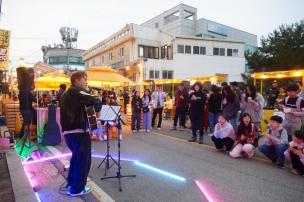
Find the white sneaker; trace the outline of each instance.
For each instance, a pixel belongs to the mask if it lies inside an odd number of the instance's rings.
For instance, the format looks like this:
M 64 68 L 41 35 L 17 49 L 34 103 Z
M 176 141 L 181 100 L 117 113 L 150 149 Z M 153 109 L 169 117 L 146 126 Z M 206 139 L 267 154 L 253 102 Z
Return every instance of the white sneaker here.
M 161 128 L 159 127 L 156 129 L 161 130 Z
M 70 196 L 75 197 L 87 194 L 93 191 L 89 188 L 87 187 L 85 187 L 83 191 L 79 193 L 75 194 L 70 194 Z
M 145 132 L 149 132 L 148 133 L 152 131 L 149 129 Z
M 137 130 L 132 130 L 133 133 L 137 132 L 135 131 Z
M 119 140 L 122 141 L 122 134 L 119 135 Z

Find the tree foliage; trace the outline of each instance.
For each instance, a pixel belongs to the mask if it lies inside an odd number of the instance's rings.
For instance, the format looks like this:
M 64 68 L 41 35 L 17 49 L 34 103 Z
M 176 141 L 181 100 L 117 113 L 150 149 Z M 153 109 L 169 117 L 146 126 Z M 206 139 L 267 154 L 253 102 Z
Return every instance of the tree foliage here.
M 264 71 L 272 71 L 287 70 L 304 68 L 304 22 L 303 20 L 298 23 L 294 23 L 290 25 L 282 25 L 267 36 L 266 38 L 262 37 L 261 40 L 261 46 L 256 51 L 252 52 L 246 52 L 245 55 L 246 58 L 251 71 L 255 72 Z

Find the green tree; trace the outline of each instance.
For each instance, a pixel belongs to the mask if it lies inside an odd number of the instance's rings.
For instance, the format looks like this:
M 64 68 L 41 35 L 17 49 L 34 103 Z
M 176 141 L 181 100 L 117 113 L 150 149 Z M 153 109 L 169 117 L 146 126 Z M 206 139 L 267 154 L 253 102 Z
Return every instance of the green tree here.
M 304 22 L 303 20 L 298 23 L 294 23 L 290 25 L 282 25 L 276 30 L 269 34 L 266 38 L 262 37 L 261 40 L 261 46 L 254 52 L 246 52 L 245 55 L 246 58 L 251 71 L 255 72 L 264 71 L 272 71 L 287 70 L 304 68 Z

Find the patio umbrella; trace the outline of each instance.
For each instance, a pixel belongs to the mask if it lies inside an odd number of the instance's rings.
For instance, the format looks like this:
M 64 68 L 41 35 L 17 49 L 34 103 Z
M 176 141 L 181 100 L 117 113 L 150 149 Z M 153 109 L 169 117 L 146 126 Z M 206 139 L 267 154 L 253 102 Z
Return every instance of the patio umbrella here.
M 90 86 L 102 86 L 104 85 L 115 86 L 121 85 L 125 83 L 131 83 L 133 82 L 129 79 L 121 75 L 115 70 L 109 67 L 103 66 L 98 66 L 94 67 L 90 67 L 86 72 L 88 77 L 88 82 Z
M 45 74 L 41 77 L 37 78 L 36 83 L 36 88 L 40 89 L 38 90 L 54 89 L 58 89 L 60 84 L 66 84 L 68 87 L 70 84 L 70 80 L 68 76 L 58 71 L 56 71 L 49 73 Z

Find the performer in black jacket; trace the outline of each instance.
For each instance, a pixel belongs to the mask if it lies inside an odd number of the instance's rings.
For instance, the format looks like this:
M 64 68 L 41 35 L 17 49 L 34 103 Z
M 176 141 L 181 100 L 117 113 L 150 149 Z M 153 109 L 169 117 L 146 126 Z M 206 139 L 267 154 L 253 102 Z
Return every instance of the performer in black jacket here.
M 96 112 L 100 112 L 102 105 L 100 99 L 88 93 L 87 76 L 85 72 L 81 71 L 75 71 L 71 76 L 71 86 L 61 97 L 60 106 L 60 110 L 62 131 L 64 135 L 66 143 L 69 148 L 72 152 L 72 156 L 70 162 L 69 172 L 67 180 L 68 181 L 67 188 L 67 193 L 71 196 L 79 196 L 90 192 L 91 190 L 85 187 L 87 179 L 88 174 L 90 169 L 91 159 L 91 140 L 88 131 L 89 127 L 85 110 L 85 106 L 94 106 Z
M 200 134 L 199 144 L 203 144 L 203 138 L 204 132 L 203 128 L 204 116 L 204 110 L 207 97 L 205 93 L 202 92 L 202 87 L 201 83 L 198 82 L 193 85 L 194 92 L 193 92 L 189 95 L 190 105 L 190 114 L 189 112 L 192 128 L 192 138 L 187 141 L 191 142 L 195 142 L 197 138 L 197 134 L 196 133 L 198 129 Z

